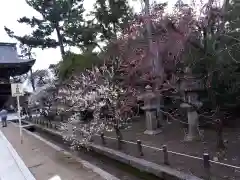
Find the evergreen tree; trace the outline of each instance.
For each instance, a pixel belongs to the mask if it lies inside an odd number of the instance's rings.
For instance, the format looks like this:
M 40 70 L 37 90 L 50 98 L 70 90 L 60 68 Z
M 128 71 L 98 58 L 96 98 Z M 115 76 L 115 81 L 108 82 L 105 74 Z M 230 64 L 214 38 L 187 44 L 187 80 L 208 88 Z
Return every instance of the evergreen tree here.
M 5 27 L 5 29 L 9 36 L 15 38 L 22 43 L 32 47 L 48 48 L 53 48 L 60 47 L 62 58 L 65 54 L 65 45 L 74 45 L 72 38 L 66 35 L 67 30 L 65 25 L 70 23 L 75 22 L 75 24 L 79 24 L 84 21 L 82 16 L 84 11 L 82 1 L 83 0 L 26 0 L 26 3 L 34 9 L 41 14 L 41 18 L 34 17 L 28 18 L 30 17 L 23 17 L 18 20 L 19 23 L 23 23 L 29 25 L 33 30 L 31 34 L 22 36 L 15 35 L 13 31 Z M 57 40 L 52 38 L 53 32 L 57 32 Z
M 240 89 L 240 63 L 239 59 L 240 55 L 240 49 L 239 42 L 240 34 L 239 27 L 240 29 L 239 16 L 239 2 L 236 0 L 231 1 L 225 0 L 223 5 L 219 7 L 212 5 L 207 6 L 205 17 L 202 22 L 198 22 L 199 33 L 195 40 L 198 40 L 199 48 L 187 54 L 191 60 L 194 67 L 194 73 L 197 75 L 202 74 L 202 79 L 206 80 L 206 89 L 208 96 L 203 100 L 205 109 L 211 109 L 214 114 L 213 119 L 220 119 L 220 121 L 227 122 L 222 120 L 224 120 L 226 113 L 233 115 L 234 110 L 239 110 L 240 106 L 239 100 L 240 94 L 239 95 Z M 222 148 L 224 143 L 219 143 L 218 147 Z
M 22 44 L 21 43 L 19 47 L 21 51 L 21 56 L 24 58 L 29 59 L 33 59 L 33 56 L 36 54 L 32 52 L 32 47 Z M 30 70 L 30 74 L 28 78 L 28 79 L 31 83 L 31 85 L 33 89 L 34 92 L 36 90 L 35 85 L 35 81 L 34 81 L 32 68 L 32 66 Z
M 49 74 L 49 70 L 47 69 L 43 69 L 41 70 L 37 70 L 34 72 L 33 72 L 32 76 L 34 80 L 35 84 L 36 82 L 35 86 L 37 87 L 41 87 L 51 82 L 51 79 Z
M 91 13 L 93 14 L 96 20 L 96 27 L 95 27 L 101 35 L 100 36 L 101 40 L 105 40 L 109 41 L 110 39 L 114 37 L 116 38 L 118 33 L 121 32 L 133 17 L 133 13 L 126 0 L 97 0 L 94 6 L 94 11 Z
M 101 50 L 101 48 L 97 42 L 96 43 L 96 38 L 98 34 L 97 30 L 96 30 L 95 26 L 92 21 L 88 21 L 79 23 L 80 22 L 74 21 L 70 22 L 68 22 L 65 26 L 66 37 L 70 38 L 72 40 L 71 43 L 72 46 L 76 46 L 80 48 L 83 52 L 86 51 L 91 51 L 95 49 L 95 47 L 99 47 Z

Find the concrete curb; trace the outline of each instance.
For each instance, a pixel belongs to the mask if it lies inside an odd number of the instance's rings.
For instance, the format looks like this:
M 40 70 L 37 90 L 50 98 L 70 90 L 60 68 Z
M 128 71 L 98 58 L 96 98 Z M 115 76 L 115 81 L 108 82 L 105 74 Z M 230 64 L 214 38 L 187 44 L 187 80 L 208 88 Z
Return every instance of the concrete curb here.
M 192 175 L 187 174 L 165 165 L 161 165 L 151 162 L 147 161 L 143 159 L 134 157 L 126 154 L 119 151 L 115 150 L 102 146 L 97 145 L 93 143 L 91 145 L 90 143 L 90 148 L 94 151 L 98 153 L 106 156 L 110 158 L 133 167 L 140 170 L 141 171 L 153 174 L 158 177 L 163 178 L 174 180 L 204 180 L 200 178 Z M 57 136 L 62 139 L 62 135 L 57 131 L 51 130 L 53 129 L 44 128 L 38 125 L 33 125 L 38 128 L 39 128 L 44 131 L 55 136 Z M 27 122 L 30 124 L 32 123 Z
M 129 165 L 142 171 L 144 171 L 155 175 L 161 178 L 175 180 L 204 180 L 195 176 L 186 174 L 170 167 L 169 166 L 161 165 L 147 161 L 146 160 L 134 157 L 118 151 L 108 148 L 94 144 L 91 144 L 91 148 L 96 152 L 104 155 L 114 159 L 121 162 Z
M 67 151 L 60 147 L 39 136 L 23 128 L 23 131 L 28 134 L 35 137 L 36 139 L 40 140 L 57 151 L 59 151 L 61 152 L 65 155 L 69 156 L 74 159 L 81 164 L 82 164 L 82 166 L 94 172 L 102 177 L 103 179 L 108 180 L 121 180 L 116 177 L 103 170 L 96 166 L 74 155 L 68 151 Z M 18 127 L 15 123 L 11 122 L 15 127 Z M 61 134 L 56 134 L 59 135 Z M 52 131 L 51 133 L 53 133 Z

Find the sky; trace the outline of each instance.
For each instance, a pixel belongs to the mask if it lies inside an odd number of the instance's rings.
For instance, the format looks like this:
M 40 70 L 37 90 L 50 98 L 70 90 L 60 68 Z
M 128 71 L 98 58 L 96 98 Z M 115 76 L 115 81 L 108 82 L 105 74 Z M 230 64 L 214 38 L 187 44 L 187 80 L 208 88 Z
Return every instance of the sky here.
M 12 30 L 18 35 L 21 35 L 30 34 L 32 29 L 25 25 L 19 24 L 17 21 L 19 18 L 25 16 L 30 17 L 35 16 L 39 16 L 39 14 L 25 3 L 25 0 L 0 0 L 0 42 L 16 42 L 15 40 L 10 38 L 6 33 L 4 29 L 4 26 L 6 26 Z M 48 68 L 50 64 L 55 64 L 62 59 L 61 58 L 60 50 L 58 48 L 56 49 L 35 49 L 34 51 L 36 55 L 36 62 L 33 68 L 35 70 Z M 141 5 L 140 0 L 132 0 L 129 2 L 131 6 L 133 6 L 135 11 L 140 11 L 141 7 Z M 88 2 L 83 4 L 86 10 L 90 11 L 92 8 L 95 1 L 96 0 L 84 0 Z M 168 0 L 169 4 L 173 4 L 177 1 L 175 0 Z M 161 0 L 157 0 L 157 2 L 166 2 L 162 0 Z M 150 0 L 150 3 L 154 1 Z

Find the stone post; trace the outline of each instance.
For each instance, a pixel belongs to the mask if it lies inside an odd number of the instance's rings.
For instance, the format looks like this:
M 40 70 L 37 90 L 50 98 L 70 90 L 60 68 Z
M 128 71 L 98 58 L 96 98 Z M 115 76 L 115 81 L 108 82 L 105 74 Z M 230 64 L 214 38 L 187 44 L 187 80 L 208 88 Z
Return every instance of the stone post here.
M 146 129 L 144 133 L 144 134 L 153 135 L 159 134 L 161 131 L 162 130 L 158 128 L 157 112 L 156 111 L 158 106 L 156 104 L 156 98 L 157 96 L 153 93 L 152 88 L 151 86 L 147 86 L 146 89 L 146 93 L 139 98 L 144 100 L 144 105 L 142 108 L 145 112 Z

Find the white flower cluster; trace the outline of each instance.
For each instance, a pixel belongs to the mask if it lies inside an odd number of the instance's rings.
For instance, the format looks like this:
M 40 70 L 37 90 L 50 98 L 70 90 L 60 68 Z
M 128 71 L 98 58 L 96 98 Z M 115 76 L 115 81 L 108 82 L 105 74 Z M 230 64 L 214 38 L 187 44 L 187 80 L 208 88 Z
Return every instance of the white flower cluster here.
M 67 122 L 63 122 L 61 129 L 63 134 L 66 141 L 72 141 L 72 146 L 77 147 L 80 145 L 78 144 L 85 145 L 92 140 L 92 136 L 104 130 L 109 130 L 113 129 L 113 125 L 122 123 L 124 120 L 121 115 L 121 112 L 119 108 L 119 103 L 122 101 L 119 101 L 120 93 L 123 93 L 125 91 L 118 85 L 113 83 L 112 79 L 113 75 L 106 66 L 99 68 L 94 68 L 73 77 L 70 82 L 59 90 L 59 100 L 63 103 L 67 104 L 69 108 L 63 110 L 66 111 L 70 111 L 75 113 L 69 118 Z M 85 112 L 92 113 L 93 117 L 92 119 L 83 120 L 80 115 Z

